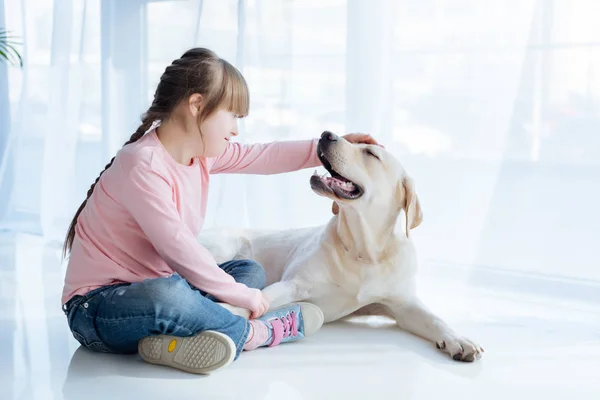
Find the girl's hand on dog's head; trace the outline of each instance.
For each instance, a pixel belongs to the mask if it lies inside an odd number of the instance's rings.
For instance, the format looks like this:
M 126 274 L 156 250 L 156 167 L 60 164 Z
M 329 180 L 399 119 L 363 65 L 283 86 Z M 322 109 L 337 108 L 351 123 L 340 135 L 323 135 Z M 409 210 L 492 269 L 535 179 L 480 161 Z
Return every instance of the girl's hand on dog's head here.
M 383 147 L 385 146 L 383 146 L 374 139 L 371 135 L 362 133 L 351 133 L 343 136 L 343 138 L 352 143 L 377 145 Z

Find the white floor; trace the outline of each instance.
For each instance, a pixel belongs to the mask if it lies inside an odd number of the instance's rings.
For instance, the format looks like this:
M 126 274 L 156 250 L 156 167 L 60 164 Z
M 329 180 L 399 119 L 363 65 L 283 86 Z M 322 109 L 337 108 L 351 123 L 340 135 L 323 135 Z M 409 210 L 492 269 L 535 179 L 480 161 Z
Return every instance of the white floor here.
M 274 399 L 281 400 L 318 399 L 366 399 L 379 398 L 412 399 L 596 399 L 600 398 L 600 320 L 599 288 L 585 282 L 561 281 L 515 276 L 499 271 L 473 270 L 437 265 L 424 267 L 421 289 L 423 299 L 459 332 L 479 342 L 486 350 L 484 359 L 473 364 L 456 363 L 440 353 L 431 344 L 401 332 L 384 320 L 347 321 L 326 326 L 317 334 L 300 342 L 243 354 L 231 367 L 208 377 L 200 377 L 146 364 L 137 357 L 93 354 L 79 347 L 68 331 L 59 301 L 63 273 L 56 246 L 47 245 L 37 237 L 4 235 L 0 244 L 0 400 L 51 399 Z M 580 296 L 561 296 L 575 292 Z

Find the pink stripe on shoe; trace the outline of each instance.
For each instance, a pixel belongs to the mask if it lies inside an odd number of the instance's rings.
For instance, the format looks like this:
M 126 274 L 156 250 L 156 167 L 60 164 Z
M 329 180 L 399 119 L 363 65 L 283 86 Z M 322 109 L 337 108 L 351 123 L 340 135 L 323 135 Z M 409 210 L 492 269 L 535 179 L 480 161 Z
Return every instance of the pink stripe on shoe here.
M 270 321 L 269 321 L 272 327 L 272 333 L 273 339 L 269 347 L 271 347 L 279 345 L 283 339 L 284 329 L 283 323 L 278 319 Z
M 295 313 L 291 311 L 291 313 L 281 318 L 275 319 L 269 321 L 272 327 L 273 342 L 268 347 L 272 347 L 280 344 L 283 339 L 289 337 L 289 336 L 294 337 L 298 335 L 298 330 Z

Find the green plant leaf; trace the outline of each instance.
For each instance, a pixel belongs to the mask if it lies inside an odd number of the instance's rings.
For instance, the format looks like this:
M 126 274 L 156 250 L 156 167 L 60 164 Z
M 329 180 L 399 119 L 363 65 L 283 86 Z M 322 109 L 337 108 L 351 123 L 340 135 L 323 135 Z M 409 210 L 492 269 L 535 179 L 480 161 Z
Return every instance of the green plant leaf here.
M 23 61 L 21 56 L 19 52 L 15 46 L 23 44 L 15 40 L 19 37 L 10 34 L 5 28 L 0 28 L 0 60 L 3 59 L 12 64 L 17 63 L 21 68 L 23 65 Z
M 19 53 L 16 49 L 11 46 L 7 46 L 1 47 L 0 45 L 0 58 L 4 58 L 7 62 L 14 64 L 14 63 L 18 63 L 18 65 L 22 67 L 23 63 L 21 55 Z
M 2 59 L 6 60 L 6 62 L 10 63 L 14 63 L 12 56 L 10 53 L 3 49 L 0 49 L 0 59 Z

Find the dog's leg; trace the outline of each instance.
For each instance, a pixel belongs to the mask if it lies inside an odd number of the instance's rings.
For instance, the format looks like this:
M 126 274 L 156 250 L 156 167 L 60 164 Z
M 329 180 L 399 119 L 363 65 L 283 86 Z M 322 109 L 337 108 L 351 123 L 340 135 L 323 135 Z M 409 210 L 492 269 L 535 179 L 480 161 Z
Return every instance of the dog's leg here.
M 299 301 L 305 300 L 308 292 L 300 289 L 298 284 L 291 281 L 283 281 L 272 284 L 262 291 L 268 300 L 270 305 L 269 310 L 275 309 L 285 305 Z M 226 303 L 217 303 L 234 314 L 249 319 L 250 317 L 250 310 L 235 306 L 230 305 Z
M 447 353 L 455 360 L 459 361 L 472 362 L 482 357 L 483 350 L 481 347 L 469 339 L 458 335 L 442 320 L 429 311 L 417 298 L 412 299 L 389 299 L 383 302 L 391 311 L 396 319 L 397 323 L 402 329 L 433 342 L 436 344 L 437 348 Z
M 308 291 L 302 289 L 298 283 L 293 281 L 279 281 L 263 289 L 263 293 L 269 302 L 270 306 L 269 311 L 291 303 L 306 300 L 308 297 Z
M 218 304 L 224 308 L 230 311 L 232 314 L 240 316 L 246 319 L 249 319 L 251 314 L 250 310 L 225 303 L 216 303 Z

